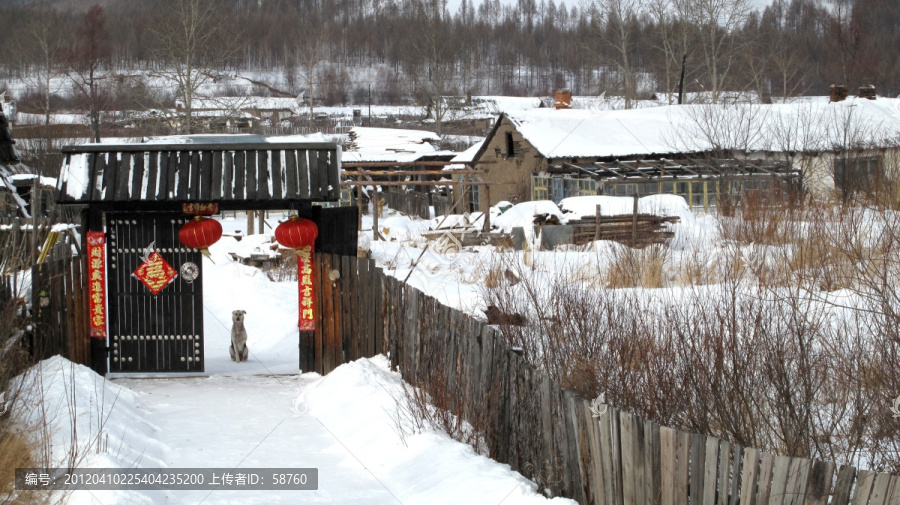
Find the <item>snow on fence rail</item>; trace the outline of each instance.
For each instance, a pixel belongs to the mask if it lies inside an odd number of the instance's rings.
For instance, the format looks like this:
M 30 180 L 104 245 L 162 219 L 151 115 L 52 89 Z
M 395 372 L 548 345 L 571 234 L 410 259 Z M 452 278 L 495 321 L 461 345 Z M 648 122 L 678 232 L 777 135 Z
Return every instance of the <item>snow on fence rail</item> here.
M 900 503 L 900 476 L 861 470 L 848 465 L 779 456 L 712 437 L 675 430 L 612 407 L 595 405 L 564 389 L 528 364 L 493 327 L 448 307 L 377 268 L 372 259 L 317 254 L 316 273 L 323 282 L 317 294 L 321 309 L 316 333 L 301 343 L 301 357 L 323 374 L 348 361 L 385 352 L 408 383 L 428 391 L 432 398 L 448 399 L 447 407 L 465 418 L 483 437 L 491 457 L 512 467 L 554 495 L 572 498 L 583 504 L 626 505 L 786 505 L 809 504 L 855 505 L 892 505 Z

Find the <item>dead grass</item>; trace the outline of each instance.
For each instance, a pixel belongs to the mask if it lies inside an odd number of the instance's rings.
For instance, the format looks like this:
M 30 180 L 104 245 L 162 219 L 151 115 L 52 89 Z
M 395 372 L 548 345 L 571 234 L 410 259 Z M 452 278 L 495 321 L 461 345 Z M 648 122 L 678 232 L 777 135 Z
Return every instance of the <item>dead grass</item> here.
M 651 288 L 660 288 L 666 286 L 668 281 L 667 268 L 670 261 L 670 251 L 667 246 L 655 245 L 642 249 L 634 249 L 626 247 L 616 248 L 606 272 L 605 279 L 605 286 L 609 288 L 632 288 L 636 287 Z
M 28 441 L 22 434 L 8 428 L 4 422 L 0 426 L 0 497 L 9 496 L 11 501 L 4 501 L 0 498 L 0 503 L 33 504 L 44 503 L 36 492 L 20 492 L 13 496 L 15 469 L 33 467 L 33 461 Z

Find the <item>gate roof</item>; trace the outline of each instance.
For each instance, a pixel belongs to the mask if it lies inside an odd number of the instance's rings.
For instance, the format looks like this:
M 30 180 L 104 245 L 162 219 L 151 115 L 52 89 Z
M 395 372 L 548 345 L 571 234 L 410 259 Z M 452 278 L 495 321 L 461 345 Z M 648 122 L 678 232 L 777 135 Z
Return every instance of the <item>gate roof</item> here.
M 65 157 L 58 184 L 60 204 L 106 204 L 113 207 L 127 202 L 129 206 L 148 208 L 198 201 L 219 203 L 226 207 L 239 208 L 288 208 L 301 201 L 337 201 L 339 197 L 339 177 L 341 150 L 337 144 L 307 137 L 271 137 L 256 135 L 197 136 L 168 137 L 156 142 L 124 144 L 85 144 L 63 147 Z

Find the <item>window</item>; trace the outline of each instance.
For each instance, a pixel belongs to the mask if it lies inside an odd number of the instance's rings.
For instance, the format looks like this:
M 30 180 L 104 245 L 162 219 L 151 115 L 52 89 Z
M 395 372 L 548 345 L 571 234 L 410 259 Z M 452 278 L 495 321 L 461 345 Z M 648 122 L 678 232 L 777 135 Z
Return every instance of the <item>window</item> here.
M 834 159 L 834 178 L 835 188 L 840 190 L 846 195 L 857 192 L 868 193 L 875 191 L 882 176 L 880 157 L 863 157 L 843 156 Z
M 471 185 L 469 192 L 469 212 L 476 212 L 480 211 L 480 191 L 479 186 L 475 185 Z
M 506 132 L 505 136 L 506 146 L 506 158 L 510 158 L 515 156 L 515 145 L 512 132 Z
M 532 200 L 549 200 L 549 178 L 532 175 Z

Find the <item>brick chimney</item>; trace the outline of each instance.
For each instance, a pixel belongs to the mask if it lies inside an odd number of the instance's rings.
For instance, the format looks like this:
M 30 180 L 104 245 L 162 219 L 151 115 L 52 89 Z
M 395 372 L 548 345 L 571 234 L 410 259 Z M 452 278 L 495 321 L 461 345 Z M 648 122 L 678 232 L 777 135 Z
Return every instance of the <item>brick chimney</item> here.
M 875 85 L 868 85 L 860 86 L 858 94 L 859 98 L 865 98 L 871 100 L 876 100 L 876 92 Z
M 564 109 L 570 109 L 571 107 L 572 96 L 571 91 L 566 89 L 556 91 L 555 96 L 554 106 L 557 110 Z
M 847 85 L 834 85 L 834 84 L 830 86 L 830 102 L 838 102 L 843 101 L 847 98 L 849 93 Z

